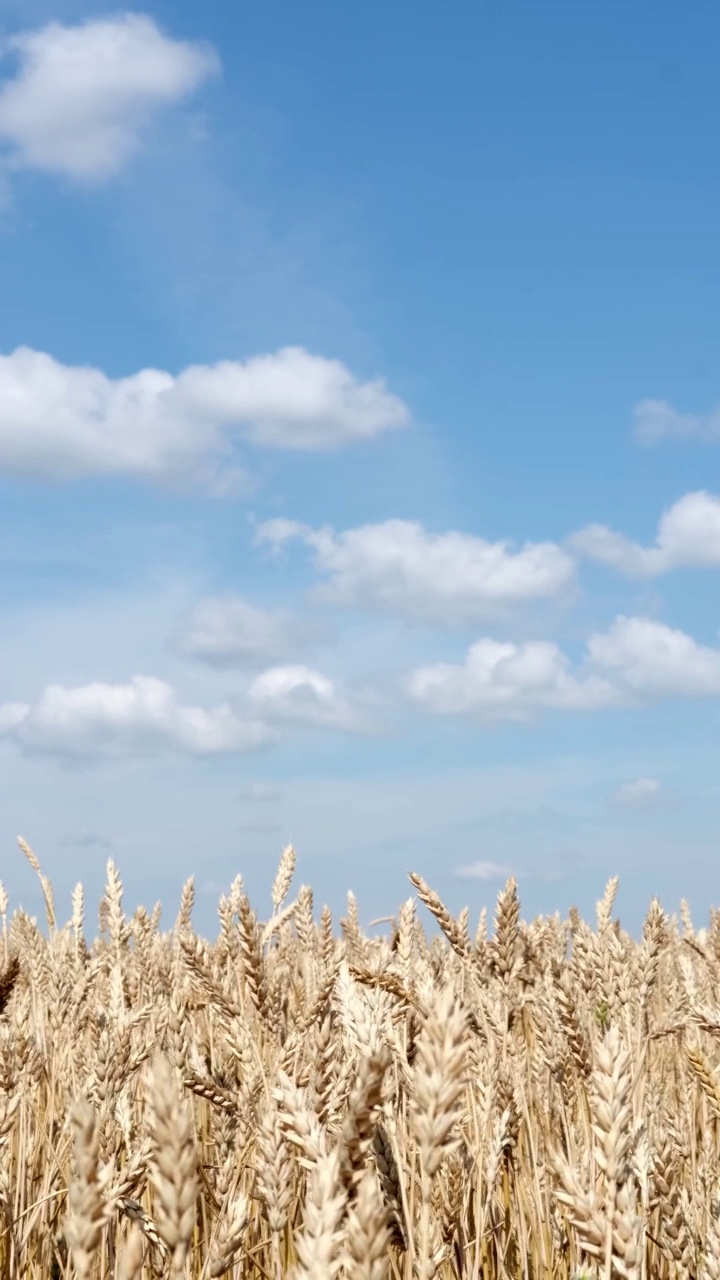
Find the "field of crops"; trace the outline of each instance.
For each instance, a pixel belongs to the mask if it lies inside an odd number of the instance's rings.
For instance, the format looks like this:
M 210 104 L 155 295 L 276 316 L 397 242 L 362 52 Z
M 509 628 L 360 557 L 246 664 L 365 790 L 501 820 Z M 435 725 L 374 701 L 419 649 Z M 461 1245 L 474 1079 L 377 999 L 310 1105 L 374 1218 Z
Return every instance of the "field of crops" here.
M 265 913 L 253 910 L 239 876 L 219 903 L 219 936 L 209 943 L 192 932 L 193 884 L 185 884 L 175 927 L 161 934 L 156 914 L 123 914 L 121 880 L 110 861 L 97 940 L 85 942 L 82 888 L 75 891 L 71 923 L 57 923 L 52 889 L 31 849 L 20 844 L 40 879 L 47 910 L 47 931 L 19 911 L 4 926 L 0 1006 L 0 1277 L 50 1280 L 54 1277 L 245 1277 L 252 1280 L 439 1278 L 561 1280 L 582 1275 L 631 1278 L 720 1277 L 720 1079 L 718 1075 L 720 915 L 696 932 L 685 908 L 678 923 L 650 904 L 641 942 L 632 941 L 612 918 L 617 881 L 610 880 L 592 926 L 576 915 L 523 922 L 514 880 L 500 893 L 493 922 L 454 918 L 419 875 L 382 938 L 362 932 L 353 895 L 337 928 L 306 886 L 292 893 L 296 853 L 284 850 Z

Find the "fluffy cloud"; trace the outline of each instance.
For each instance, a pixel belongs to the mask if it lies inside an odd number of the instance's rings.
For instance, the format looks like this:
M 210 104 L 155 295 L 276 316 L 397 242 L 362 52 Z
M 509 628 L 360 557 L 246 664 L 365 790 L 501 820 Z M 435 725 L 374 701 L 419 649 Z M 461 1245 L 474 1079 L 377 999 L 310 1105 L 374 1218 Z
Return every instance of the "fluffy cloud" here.
M 463 664 L 438 663 L 416 669 L 407 680 L 407 691 L 412 699 L 432 712 L 451 715 L 470 714 L 489 720 L 523 719 L 542 708 L 584 710 L 675 697 L 720 696 L 720 650 L 702 646 L 682 632 L 649 619 L 618 617 L 609 631 L 590 636 L 584 661 L 574 672 L 568 659 L 555 643 L 535 642 L 518 645 L 483 638 L 471 647 Z
M 296 522 L 278 518 L 258 526 L 257 539 L 276 549 L 294 538 L 313 548 L 317 570 L 327 578 L 322 589 L 323 597 L 336 603 L 370 605 L 401 615 L 448 624 L 462 623 L 504 613 L 508 608 L 559 594 L 569 586 L 574 574 L 574 561 L 568 553 L 553 543 L 526 544 L 515 551 L 504 541 L 492 543 L 461 532 L 431 533 L 415 522 L 392 520 L 339 533 L 327 528 L 315 530 Z
M 623 807 L 644 807 L 659 798 L 662 790 L 659 780 L 647 777 L 641 777 L 633 781 L 621 785 L 614 794 L 613 801 L 616 805 Z
M 664 439 L 680 440 L 694 438 L 707 443 L 715 443 L 720 441 L 720 407 L 705 415 L 682 414 L 665 401 L 647 399 L 637 405 L 634 412 L 634 437 L 641 443 L 652 444 Z
M 207 708 L 182 703 L 172 686 L 160 678 L 138 675 L 126 684 L 93 683 L 72 687 L 48 685 L 34 704 L 19 702 L 0 704 L 0 737 L 26 751 L 79 759 L 148 755 L 169 751 L 191 756 L 208 756 L 255 751 L 277 740 L 281 727 L 306 727 L 353 732 L 369 732 L 373 727 L 367 715 L 340 694 L 333 682 L 320 673 L 300 665 L 269 668 L 254 679 L 243 695 Z M 263 798 L 261 788 L 253 796 Z
M 608 633 L 591 636 L 587 645 L 589 663 L 605 672 L 630 697 L 640 699 L 657 699 L 665 697 L 712 697 L 720 695 L 720 649 L 703 646 L 681 631 L 650 619 L 619 617 Z
M 16 703 L 0 705 L 0 735 L 14 742 L 26 751 L 80 757 L 118 756 L 168 750 L 199 756 L 258 749 L 270 741 L 273 735 L 260 719 L 239 717 L 226 702 L 210 709 L 182 704 L 169 684 L 157 678 L 136 676 L 126 685 L 96 683 L 70 688 L 59 685 L 49 685 L 34 704 Z
M 260 609 L 235 594 L 201 600 L 193 610 L 184 629 L 178 637 L 178 646 L 186 655 L 219 667 L 265 663 L 286 655 L 290 647 L 297 648 L 299 623 L 289 611 Z
M 369 722 L 361 712 L 339 694 L 332 680 L 322 674 L 302 665 L 288 665 L 269 669 L 257 677 L 248 690 L 250 701 L 264 717 L 274 720 L 361 732 L 370 728 Z
M 569 547 L 580 554 L 630 575 L 649 578 L 671 570 L 686 567 L 720 567 L 720 499 L 704 491 L 687 494 L 664 512 L 660 520 L 655 546 L 645 547 L 602 525 L 590 525 L 569 538 Z
M 18 59 L 17 73 L 0 86 L 0 142 L 10 148 L 11 161 L 20 166 L 63 174 L 79 181 L 102 181 L 116 175 L 138 148 L 144 131 L 156 110 L 182 101 L 219 68 L 218 56 L 208 46 L 173 39 L 162 33 L 150 17 L 140 14 L 125 14 L 68 27 L 54 21 L 41 29 L 17 34 L 4 42 L 4 52 Z
M 572 673 L 569 661 L 556 644 L 547 642 L 531 642 L 520 645 L 485 638 L 472 645 L 463 664 L 438 663 L 421 667 L 411 674 L 407 685 L 410 697 L 433 712 L 452 715 L 474 713 L 488 719 L 523 719 L 538 708 L 558 708 L 584 710 L 608 705 L 618 700 L 617 692 L 608 681 L 594 676 L 580 678 Z
M 177 375 L 149 368 L 127 377 L 112 380 L 98 369 L 67 366 L 42 353 L 21 347 L 9 356 L 0 356 L 0 471 L 61 481 L 100 475 L 133 477 L 160 481 L 211 484 L 220 489 L 233 474 L 233 446 L 236 440 L 271 449 L 332 450 L 406 424 L 409 415 L 403 403 L 387 391 L 382 380 L 359 383 L 341 363 L 313 355 L 296 347 L 242 361 L 224 361 L 211 366 L 190 366 Z

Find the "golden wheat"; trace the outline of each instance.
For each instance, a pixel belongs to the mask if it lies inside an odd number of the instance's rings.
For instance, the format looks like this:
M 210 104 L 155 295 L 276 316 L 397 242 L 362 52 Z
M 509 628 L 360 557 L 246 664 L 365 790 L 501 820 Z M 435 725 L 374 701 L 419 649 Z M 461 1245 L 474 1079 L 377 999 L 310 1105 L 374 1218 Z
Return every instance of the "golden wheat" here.
M 609 880 L 592 928 L 577 915 L 523 922 L 514 879 L 499 893 L 492 937 L 483 911 L 472 939 L 467 909 L 456 918 L 420 875 L 409 877 L 417 895 L 401 905 L 385 938 L 364 933 L 353 894 L 336 935 L 327 906 L 318 913 L 307 885 L 288 903 L 297 860 L 291 845 L 283 851 L 265 919 L 252 907 L 239 876 L 218 904 L 219 936 L 210 942 L 193 932 L 194 881 L 185 882 L 174 928 L 161 934 L 158 909 L 125 915 L 119 870 L 109 861 L 97 939 L 85 942 L 84 892 L 75 887 L 70 923 L 60 928 L 52 887 L 30 845 L 19 843 L 40 881 L 47 929 L 19 910 L 9 920 L 7 895 L 0 885 L 0 1280 L 218 1280 L 566 1280 L 589 1275 L 601 1280 L 720 1280 L 720 913 L 696 930 L 685 903 L 678 923 L 652 901 L 640 941 L 633 941 L 613 918 L 618 879 Z M 419 925 L 418 900 L 440 930 L 427 935 Z

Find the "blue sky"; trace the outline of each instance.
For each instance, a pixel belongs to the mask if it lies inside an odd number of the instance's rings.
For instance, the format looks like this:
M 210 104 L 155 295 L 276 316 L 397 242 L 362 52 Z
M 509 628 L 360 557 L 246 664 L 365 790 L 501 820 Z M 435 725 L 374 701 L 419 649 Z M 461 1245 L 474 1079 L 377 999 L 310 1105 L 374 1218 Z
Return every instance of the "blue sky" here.
M 299 876 L 338 911 L 352 887 L 364 920 L 394 910 L 409 893 L 406 871 L 420 870 L 454 908 L 491 906 L 508 873 L 517 874 L 525 913 L 592 908 L 610 874 L 621 874 L 620 915 L 635 930 L 655 892 L 670 910 L 685 896 L 700 921 L 711 903 L 718 823 L 720 447 L 717 299 L 720 294 L 717 47 L 720 17 L 712 4 L 546 3 L 367 5 L 177 3 L 124 11 L 89 2 L 5 4 L 0 43 L 0 831 L 10 900 L 40 911 L 30 871 L 13 847 L 22 832 L 67 903 L 76 880 L 98 891 L 109 856 L 120 866 L 130 904 L 162 898 L 171 920 L 184 878 L 196 874 L 198 927 L 213 929 L 215 902 L 239 870 L 262 913 L 280 850 L 291 839 L 300 851 Z

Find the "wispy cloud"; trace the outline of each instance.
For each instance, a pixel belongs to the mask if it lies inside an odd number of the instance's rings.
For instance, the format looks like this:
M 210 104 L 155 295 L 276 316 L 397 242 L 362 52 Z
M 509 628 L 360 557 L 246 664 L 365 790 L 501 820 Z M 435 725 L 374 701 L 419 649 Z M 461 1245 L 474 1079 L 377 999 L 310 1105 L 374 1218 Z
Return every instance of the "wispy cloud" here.
M 480 860 L 472 863 L 459 866 L 455 873 L 458 878 L 487 882 L 498 881 L 506 881 L 513 873 L 509 866 L 489 861 Z
M 666 401 L 647 399 L 640 402 L 634 410 L 634 424 L 633 435 L 638 442 L 649 445 L 664 440 L 681 440 L 696 439 L 705 443 L 720 443 L 720 406 L 703 415 L 695 415 L 680 412 Z
M 282 799 L 283 791 L 277 784 L 263 780 L 256 780 L 247 784 L 237 795 L 240 800 L 263 804 L 276 804 Z
M 183 101 L 220 68 L 218 56 L 210 46 L 170 38 L 148 15 L 128 13 L 72 26 L 54 22 L 36 30 L 22 32 L 6 40 L 0 52 L 16 58 L 18 65 L 15 75 L 0 83 L 0 144 L 5 144 L 11 165 L 52 172 L 86 183 L 105 181 L 117 175 L 138 149 L 147 128 L 157 110 Z
M 650 777 L 641 777 L 632 781 L 624 783 L 615 791 L 612 802 L 619 807 L 645 807 L 657 801 L 662 793 L 662 786 L 658 779 Z
M 505 883 L 511 876 L 520 882 L 534 881 L 553 883 L 563 880 L 568 874 L 571 867 L 576 869 L 581 859 L 576 851 L 571 857 L 562 854 L 550 861 L 543 861 L 541 865 L 530 866 L 522 868 L 488 860 L 480 860 L 458 866 L 454 873 L 456 878 L 487 883 Z
M 233 593 L 218 597 L 210 597 L 198 602 L 176 635 L 176 645 L 183 654 L 217 667 L 248 666 L 276 661 L 298 651 L 310 629 L 288 609 L 261 609 Z

